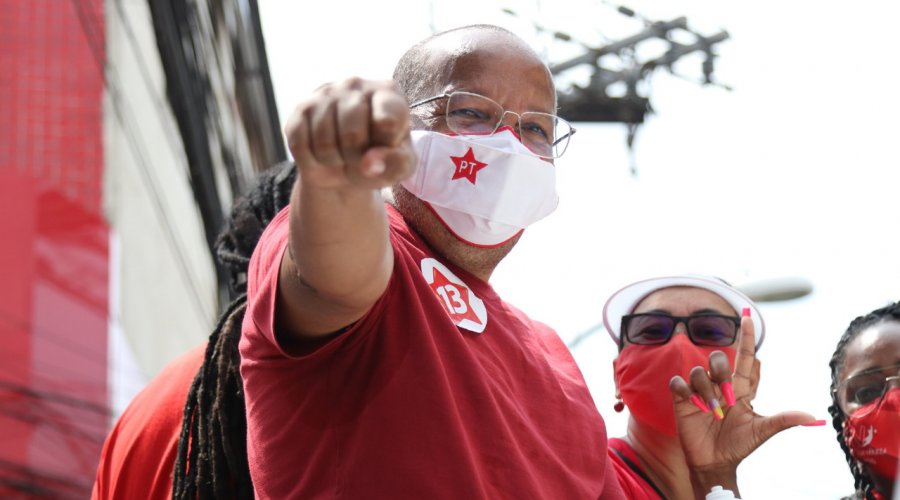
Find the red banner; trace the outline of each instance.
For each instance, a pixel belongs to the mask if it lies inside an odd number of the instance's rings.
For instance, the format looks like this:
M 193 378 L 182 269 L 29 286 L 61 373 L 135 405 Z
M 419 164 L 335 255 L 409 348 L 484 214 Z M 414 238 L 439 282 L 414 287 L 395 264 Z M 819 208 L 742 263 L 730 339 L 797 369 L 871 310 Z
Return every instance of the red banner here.
M 105 56 L 103 0 L 81 0 L 76 2 L 0 0 L 0 121 L 0 249 L 0 337 L 3 346 L 0 352 L 0 496 L 39 496 L 88 497 L 109 417 L 107 379 L 107 333 L 109 273 L 108 228 L 102 217 L 103 155 L 103 69 Z

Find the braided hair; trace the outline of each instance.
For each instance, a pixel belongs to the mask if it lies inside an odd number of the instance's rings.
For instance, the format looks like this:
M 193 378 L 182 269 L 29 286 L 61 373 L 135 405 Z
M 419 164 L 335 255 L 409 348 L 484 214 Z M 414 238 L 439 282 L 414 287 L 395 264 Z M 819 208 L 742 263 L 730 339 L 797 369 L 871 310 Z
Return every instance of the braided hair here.
M 246 275 L 251 255 L 264 229 L 279 211 L 288 204 L 297 169 L 289 162 L 283 162 L 261 173 L 256 185 L 242 198 L 235 203 L 231 216 L 216 243 L 216 255 L 228 275 L 228 287 L 233 301 L 225 310 L 209 338 L 203 363 L 190 388 L 185 406 L 173 477 L 173 499 L 218 498 L 253 498 L 253 488 L 247 460 L 246 437 L 246 419 L 243 386 L 239 371 L 240 360 L 238 346 L 246 303 Z
M 288 204 L 292 188 L 297 175 L 297 170 L 291 162 L 283 162 L 261 173 L 256 185 L 242 198 L 236 201 L 226 228 L 219 236 L 215 244 L 217 258 L 225 270 L 229 278 L 229 292 L 233 298 L 246 292 L 246 275 L 251 255 L 264 229 L 279 211 Z
M 900 321 L 900 302 L 896 302 L 890 305 L 877 309 L 865 315 L 855 318 L 850 324 L 839 341 L 829 364 L 831 371 L 831 388 L 832 404 L 827 408 L 832 418 L 833 427 L 837 432 L 837 440 L 843 451 L 851 472 L 854 478 L 855 493 L 848 499 L 855 499 L 874 500 L 874 486 L 870 478 L 851 454 L 843 433 L 843 428 L 845 417 L 838 403 L 837 396 L 838 376 L 843 367 L 847 346 L 863 331 L 872 326 L 885 321 Z

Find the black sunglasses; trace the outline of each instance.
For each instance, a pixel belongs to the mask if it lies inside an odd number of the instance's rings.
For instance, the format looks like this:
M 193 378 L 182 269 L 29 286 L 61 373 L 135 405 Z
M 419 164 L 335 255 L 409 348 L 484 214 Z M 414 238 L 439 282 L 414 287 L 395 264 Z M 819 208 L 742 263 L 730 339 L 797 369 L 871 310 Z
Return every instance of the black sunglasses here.
M 640 345 L 661 345 L 669 341 L 673 335 L 678 324 L 684 322 L 690 340 L 696 345 L 721 347 L 732 345 L 736 339 L 741 321 L 740 317 L 716 314 L 700 314 L 688 316 L 674 316 L 662 313 L 640 313 L 622 316 L 621 330 L 623 339 L 627 339 L 629 343 Z

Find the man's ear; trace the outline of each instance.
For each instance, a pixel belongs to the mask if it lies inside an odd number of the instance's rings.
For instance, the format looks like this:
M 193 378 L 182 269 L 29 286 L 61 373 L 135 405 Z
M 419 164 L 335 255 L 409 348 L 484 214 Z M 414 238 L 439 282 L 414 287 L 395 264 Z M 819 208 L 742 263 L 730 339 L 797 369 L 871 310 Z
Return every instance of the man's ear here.
M 756 399 L 755 398 L 760 379 L 761 364 L 759 359 L 754 359 L 753 367 L 750 379 L 750 400 Z

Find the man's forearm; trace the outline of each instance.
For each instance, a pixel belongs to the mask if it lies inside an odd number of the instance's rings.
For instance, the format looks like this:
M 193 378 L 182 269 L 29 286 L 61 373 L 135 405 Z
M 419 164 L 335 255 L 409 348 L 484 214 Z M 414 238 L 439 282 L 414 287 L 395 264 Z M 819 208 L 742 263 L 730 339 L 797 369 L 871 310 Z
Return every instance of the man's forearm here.
M 290 218 L 290 250 L 298 272 L 305 282 L 324 298 L 354 306 L 378 297 L 386 285 L 392 260 L 389 242 L 387 216 L 379 190 L 351 189 L 318 189 L 303 185 L 299 180 L 293 194 Z

